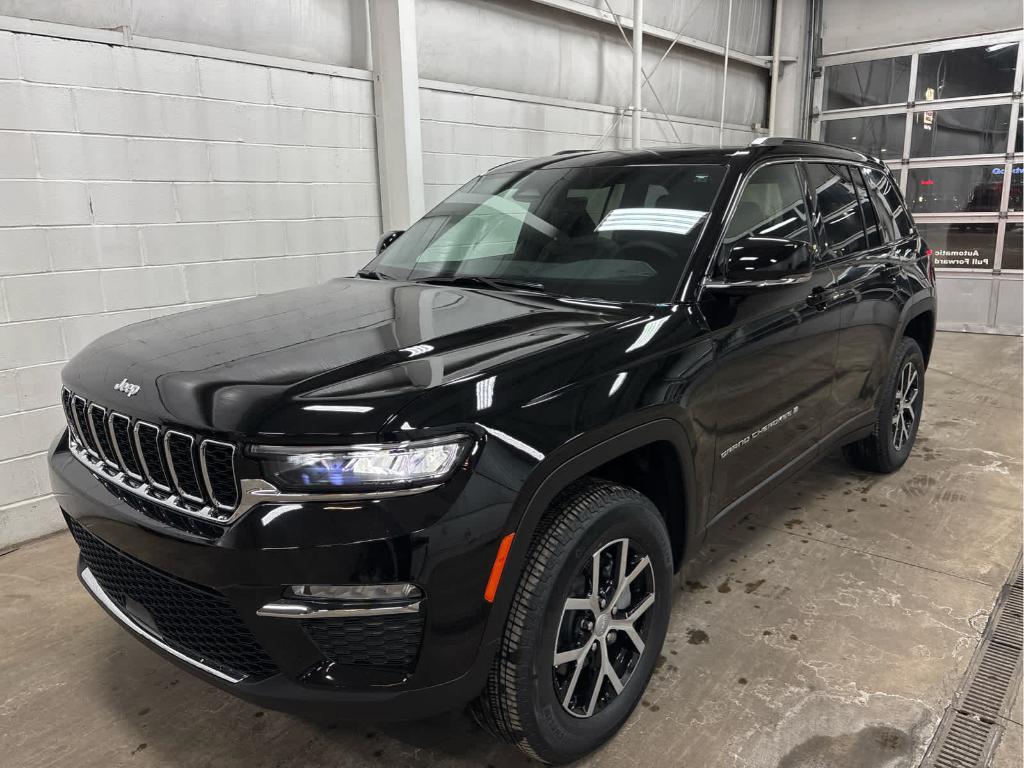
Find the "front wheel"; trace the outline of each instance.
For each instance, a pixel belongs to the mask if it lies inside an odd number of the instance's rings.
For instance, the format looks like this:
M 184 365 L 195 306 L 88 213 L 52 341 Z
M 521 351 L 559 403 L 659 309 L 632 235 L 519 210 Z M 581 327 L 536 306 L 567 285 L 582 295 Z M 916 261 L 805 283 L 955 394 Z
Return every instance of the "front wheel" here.
M 671 603 L 672 559 L 669 536 L 660 513 L 649 499 L 633 490 L 602 480 L 585 480 L 566 491 L 557 499 L 538 526 L 486 687 L 473 710 L 483 725 L 532 757 L 548 763 L 566 763 L 588 754 L 613 736 L 635 708 L 649 680 L 667 632 Z
M 887 377 L 880 394 L 881 398 L 874 430 L 868 437 L 844 447 L 844 453 L 848 461 L 855 466 L 874 472 L 889 473 L 898 470 L 906 461 L 914 444 L 922 415 L 924 392 L 924 362 L 922 353 L 916 341 L 910 338 L 903 338 L 894 355 L 894 364 Z

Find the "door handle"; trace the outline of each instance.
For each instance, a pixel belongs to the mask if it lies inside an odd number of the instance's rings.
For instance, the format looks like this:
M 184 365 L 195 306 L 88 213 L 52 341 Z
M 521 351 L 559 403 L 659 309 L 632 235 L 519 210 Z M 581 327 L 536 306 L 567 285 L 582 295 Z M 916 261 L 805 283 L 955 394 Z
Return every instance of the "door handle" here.
M 825 309 L 827 301 L 826 290 L 823 286 L 815 286 L 806 298 L 806 302 L 810 307 L 820 310 Z

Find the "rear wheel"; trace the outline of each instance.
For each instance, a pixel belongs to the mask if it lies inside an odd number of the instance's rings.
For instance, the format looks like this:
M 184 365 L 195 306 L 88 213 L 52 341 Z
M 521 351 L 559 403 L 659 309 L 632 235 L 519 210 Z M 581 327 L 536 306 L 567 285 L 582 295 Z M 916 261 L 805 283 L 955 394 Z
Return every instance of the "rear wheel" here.
M 557 500 L 541 522 L 520 581 L 485 691 L 474 707 L 479 720 L 494 733 L 521 748 L 527 755 L 549 763 L 565 763 L 586 755 L 614 735 L 635 708 L 649 680 L 664 640 L 670 615 L 672 560 L 668 532 L 657 508 L 643 494 L 609 482 L 588 479 L 572 487 Z
M 894 364 L 883 386 L 874 430 L 868 437 L 844 447 L 844 453 L 848 461 L 855 466 L 869 471 L 887 473 L 897 470 L 906 462 L 915 441 L 922 413 L 924 390 L 924 363 L 922 353 L 916 341 L 910 338 L 903 338 L 894 355 Z

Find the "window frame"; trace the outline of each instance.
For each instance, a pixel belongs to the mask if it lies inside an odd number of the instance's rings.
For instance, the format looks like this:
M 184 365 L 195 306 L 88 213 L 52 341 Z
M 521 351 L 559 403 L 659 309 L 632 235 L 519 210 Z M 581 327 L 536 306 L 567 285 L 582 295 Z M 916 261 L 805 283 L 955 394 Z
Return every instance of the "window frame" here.
M 818 230 L 813 220 L 817 212 L 816 195 L 811 195 L 810 182 L 805 165 L 812 162 L 830 163 L 876 171 L 885 174 L 895 190 L 903 197 L 897 180 L 890 171 L 868 163 L 836 158 L 797 156 L 782 158 L 773 158 L 760 161 L 744 171 L 744 175 L 730 194 L 730 199 L 718 233 L 692 299 L 699 301 L 707 284 L 719 280 L 724 266 L 724 247 L 726 233 L 748 182 L 758 171 L 766 166 L 793 162 L 799 166 L 799 177 L 804 190 L 805 204 L 808 208 L 810 243 L 814 250 L 813 268 L 818 269 L 867 251 L 861 251 L 827 263 L 822 256 L 824 249 L 820 241 Z M 909 231 L 892 241 L 886 242 L 881 246 L 867 250 L 889 250 L 920 236 L 914 215 L 906 207 L 905 198 L 903 205 L 910 227 Z M 684 300 L 685 296 L 681 293 L 678 300 Z M 874 203 L 869 194 L 869 202 Z M 877 207 L 874 212 L 879 216 Z
M 859 172 L 860 165 L 844 160 L 832 160 L 828 158 L 805 158 L 802 163 L 807 181 L 807 186 L 814 207 L 813 224 L 815 235 L 818 239 L 819 247 L 816 262 L 822 265 L 831 265 L 847 260 L 876 249 L 881 246 L 868 246 L 868 236 L 862 208 L 856 190 L 854 190 L 858 218 L 860 222 L 860 230 L 866 247 L 848 253 L 844 253 L 830 257 L 830 249 L 824 244 L 827 240 L 824 236 L 824 224 L 821 213 L 818 209 L 817 193 L 813 189 L 807 167 L 812 164 L 836 166 L 845 169 L 848 182 L 856 188 L 856 183 L 852 178 L 852 168 L 857 167 Z M 876 219 L 879 214 L 875 211 Z
M 901 55 L 884 56 L 838 63 L 832 66 L 847 66 L 874 62 L 891 61 L 895 62 L 900 59 L 908 59 L 908 79 L 915 76 L 916 72 L 913 66 L 913 58 L 911 54 L 905 53 Z M 901 100 L 895 100 L 871 105 L 867 107 L 849 107 L 829 108 L 828 111 L 835 112 L 865 108 L 881 108 L 897 106 L 901 104 Z M 830 73 L 822 72 L 823 86 L 822 108 L 824 111 L 829 95 L 829 79 Z
M 896 242 L 899 238 L 894 238 L 890 241 L 885 239 L 885 234 L 880 213 L 871 193 L 871 189 L 862 166 L 854 165 L 847 165 L 847 170 L 850 175 L 858 200 L 858 206 L 860 210 L 867 247 L 865 253 L 884 249 L 891 242 Z M 867 219 L 865 205 L 874 218 L 874 229 L 879 242 L 875 245 L 871 245 L 871 237 Z M 863 190 L 863 199 L 860 195 Z
M 1014 115 L 1013 100 L 1007 101 L 1004 97 L 997 101 L 990 103 L 987 98 L 981 99 L 984 103 L 977 103 L 977 97 L 966 97 L 971 103 L 951 103 L 958 100 L 953 99 L 945 101 L 940 108 L 930 108 L 935 102 L 917 103 L 909 112 L 908 118 L 909 124 L 907 128 L 910 136 L 905 136 L 905 142 L 901 160 L 905 159 L 909 162 L 923 162 L 953 158 L 982 157 L 1003 157 L 1008 153 L 1013 154 L 1015 134 L 1012 123 Z M 912 154 L 915 135 L 915 116 L 929 112 L 935 113 L 950 112 L 960 110 L 1009 106 L 1008 118 L 1011 122 L 1007 132 L 1006 151 L 1001 153 L 997 151 L 968 154 L 936 155 Z
M 916 231 L 916 225 L 908 208 L 905 200 L 900 193 L 894 179 L 885 175 L 884 171 L 866 166 L 857 166 L 867 192 L 869 202 L 873 208 L 880 232 L 883 236 L 881 248 L 890 247 L 905 241 Z M 888 182 L 902 199 L 902 210 L 911 226 L 907 234 L 901 234 L 898 220 L 895 215 L 891 215 L 877 203 L 877 198 L 885 199 L 885 194 L 874 185 L 866 172 L 870 170 L 883 174 L 883 180 Z M 894 236 L 890 239 L 886 239 L 885 234 L 891 228 Z M 882 224 L 883 218 L 888 224 Z
M 800 166 L 805 157 L 788 157 L 761 160 L 745 170 L 742 177 L 733 190 L 717 236 L 697 287 L 694 299 L 699 300 L 707 284 L 723 277 L 725 264 L 724 247 L 726 234 L 748 183 L 761 169 L 769 166 L 783 164 L 793 164 Z M 802 168 L 798 166 L 797 171 L 798 180 L 803 189 L 805 204 L 809 219 L 808 224 L 809 242 L 816 254 L 821 249 L 811 219 L 812 214 L 811 199 L 807 177 Z M 815 255 L 814 268 L 819 267 Z M 678 297 L 682 300 L 686 298 L 682 294 Z
M 813 244 L 815 240 L 812 230 L 809 190 L 806 176 L 800 168 L 800 160 L 780 159 L 776 161 L 762 162 L 750 170 L 743 182 L 742 189 L 738 190 L 735 204 L 731 206 L 728 216 L 724 224 L 719 248 L 725 245 L 729 230 L 735 218 L 739 206 L 743 201 L 743 196 L 751 182 L 755 180 L 758 174 L 765 168 L 788 164 L 796 166 L 794 177 L 801 191 L 808 218 L 807 224 L 810 238 L 807 242 Z
M 836 116 L 831 113 L 823 118 L 822 122 L 818 126 L 816 136 L 820 141 L 822 134 L 827 132 L 826 125 L 842 122 L 847 120 L 868 119 L 875 117 L 884 118 L 889 117 L 902 118 L 902 125 L 899 129 L 902 133 L 901 137 L 899 141 L 898 154 L 901 157 L 894 158 L 897 163 L 899 161 L 906 149 L 906 134 L 907 130 L 906 121 L 906 116 L 901 113 L 895 113 L 891 111 L 893 107 L 885 107 L 888 111 L 878 114 L 862 115 L 864 114 Z M 881 158 L 883 162 L 889 159 L 889 155 L 885 158 Z M 863 151 L 858 149 L 850 148 L 854 151 Z
M 921 217 L 921 221 L 930 221 L 937 218 L 949 218 L 955 222 L 968 218 L 977 223 L 988 223 L 998 221 L 1001 207 L 1003 190 L 1000 188 L 1000 201 L 993 210 L 983 210 L 913 211 L 911 206 L 907 208 L 916 216 Z M 1002 166 L 1002 158 L 995 162 L 965 162 L 961 161 L 953 162 L 938 162 L 926 164 L 909 166 L 907 170 L 907 178 L 906 183 L 908 194 L 912 189 L 912 183 L 917 173 L 924 172 L 941 171 L 952 168 L 982 169 Z M 1002 186 L 1006 184 L 1005 178 L 999 180 Z M 1005 177 L 1005 171 L 1001 176 Z M 1007 206 L 1009 201 L 1007 197 Z
M 985 43 L 971 45 L 959 45 L 955 47 L 944 47 L 933 50 L 921 51 L 916 54 L 917 64 L 915 75 L 920 75 L 921 65 L 920 60 L 922 56 L 930 56 L 947 53 L 955 51 L 966 51 L 992 47 Z M 993 94 L 1014 93 L 1014 78 L 1011 76 L 1010 83 L 1011 87 L 1009 91 L 992 91 L 988 93 L 973 94 L 963 97 L 946 97 L 945 101 L 959 98 L 966 98 L 987 96 Z M 911 97 L 924 98 L 917 96 L 917 89 L 916 84 L 911 90 Z M 1017 41 L 1018 47 L 1021 43 L 1019 36 Z M 1013 41 L 1007 41 L 1012 44 Z

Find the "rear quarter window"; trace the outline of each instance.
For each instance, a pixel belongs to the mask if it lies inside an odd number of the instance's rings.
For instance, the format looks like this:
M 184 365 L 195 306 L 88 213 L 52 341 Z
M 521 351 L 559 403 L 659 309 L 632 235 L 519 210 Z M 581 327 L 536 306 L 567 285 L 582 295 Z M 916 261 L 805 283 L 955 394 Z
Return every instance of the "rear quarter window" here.
M 888 226 L 892 233 L 891 239 L 901 239 L 913 233 L 913 227 L 902 196 L 891 180 L 888 175 L 878 169 L 864 169 L 864 176 L 883 227 Z
M 874 202 L 871 198 L 866 182 L 862 174 L 862 169 L 858 166 L 849 166 L 848 171 L 855 187 L 867 237 L 867 248 L 875 248 L 895 238 L 885 236 Z

